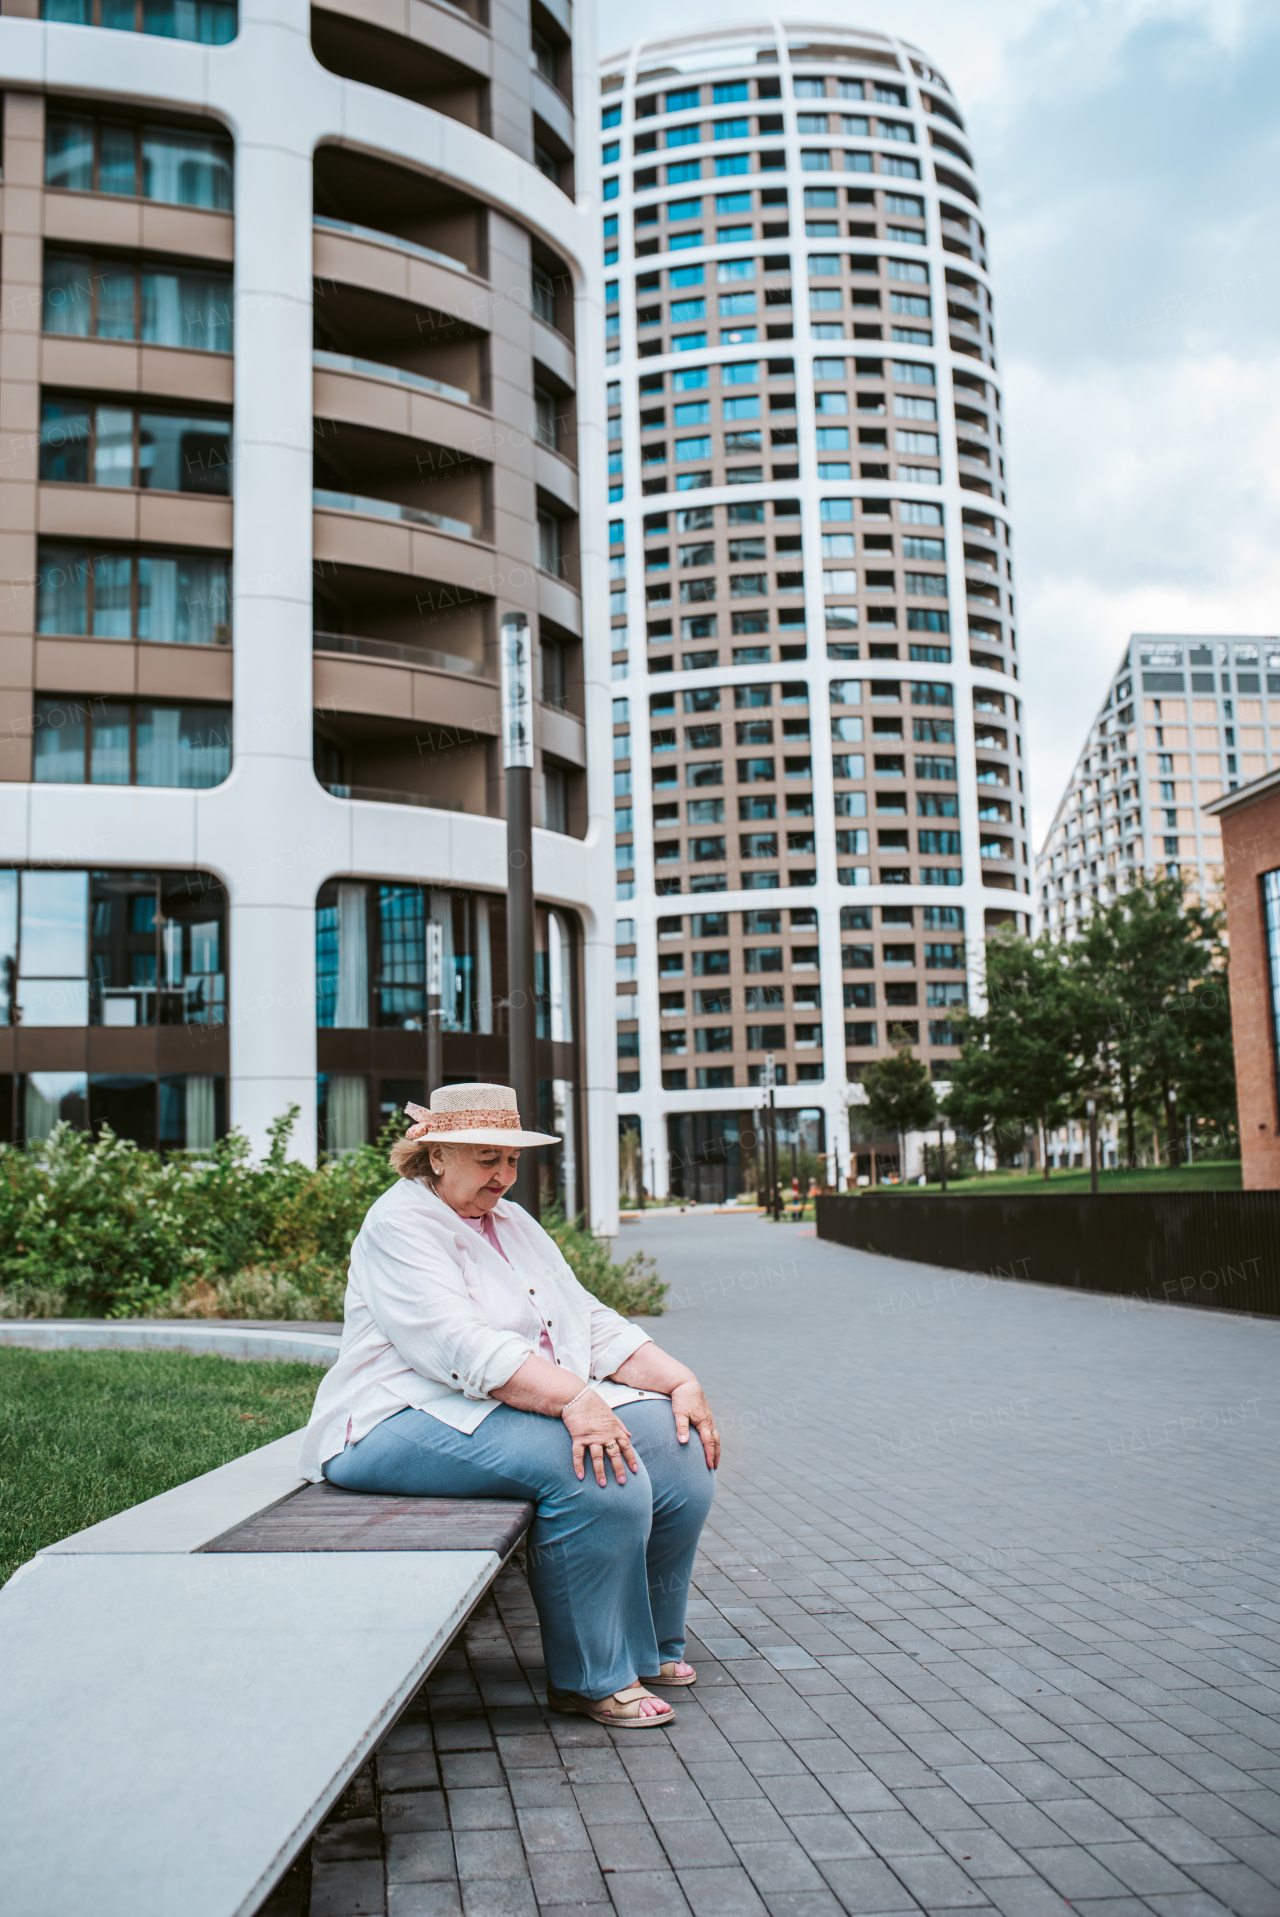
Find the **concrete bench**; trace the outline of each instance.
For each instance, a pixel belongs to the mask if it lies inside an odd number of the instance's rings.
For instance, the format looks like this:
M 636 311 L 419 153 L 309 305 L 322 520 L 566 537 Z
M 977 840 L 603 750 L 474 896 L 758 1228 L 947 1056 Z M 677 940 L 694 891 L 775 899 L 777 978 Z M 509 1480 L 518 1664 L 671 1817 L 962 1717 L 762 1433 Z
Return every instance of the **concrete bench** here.
M 376 1747 L 489 1587 L 532 1518 L 532 1506 L 516 1502 L 385 1499 L 302 1482 L 296 1466 L 301 1433 L 294 1433 L 45 1549 L 0 1591 L 0 1800 L 5 1804 L 0 1859 L 3 1908 L 35 1917 L 251 1917 Z

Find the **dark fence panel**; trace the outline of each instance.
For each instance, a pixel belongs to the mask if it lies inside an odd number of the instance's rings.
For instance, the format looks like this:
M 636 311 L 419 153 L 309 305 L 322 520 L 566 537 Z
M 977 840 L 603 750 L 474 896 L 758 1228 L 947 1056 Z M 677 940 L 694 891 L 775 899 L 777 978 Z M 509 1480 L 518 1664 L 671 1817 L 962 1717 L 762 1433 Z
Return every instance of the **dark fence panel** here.
M 1137 1194 L 908 1196 L 886 1193 L 820 1196 L 817 1201 L 817 1236 L 849 1247 L 991 1276 L 1247 1313 L 1280 1316 L 1280 1191 Z

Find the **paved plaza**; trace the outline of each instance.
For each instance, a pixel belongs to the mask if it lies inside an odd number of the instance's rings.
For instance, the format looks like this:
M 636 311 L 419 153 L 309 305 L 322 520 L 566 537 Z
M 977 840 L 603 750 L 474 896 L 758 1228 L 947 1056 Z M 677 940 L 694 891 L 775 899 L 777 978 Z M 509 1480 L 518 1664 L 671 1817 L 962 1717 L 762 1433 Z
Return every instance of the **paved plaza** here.
M 689 1655 L 701 1675 L 669 1731 L 625 1734 L 546 1715 L 538 1629 L 523 1578 L 513 1567 L 267 1907 L 270 1917 L 520 1917 L 590 1909 L 605 1917 L 823 1917 L 953 1911 L 994 1916 L 1280 1917 L 1280 1324 L 996 1281 L 827 1246 L 797 1227 L 702 1213 L 625 1227 L 617 1255 L 643 1246 L 673 1289 L 655 1336 L 699 1371 L 725 1432 L 725 1464 L 696 1572 Z

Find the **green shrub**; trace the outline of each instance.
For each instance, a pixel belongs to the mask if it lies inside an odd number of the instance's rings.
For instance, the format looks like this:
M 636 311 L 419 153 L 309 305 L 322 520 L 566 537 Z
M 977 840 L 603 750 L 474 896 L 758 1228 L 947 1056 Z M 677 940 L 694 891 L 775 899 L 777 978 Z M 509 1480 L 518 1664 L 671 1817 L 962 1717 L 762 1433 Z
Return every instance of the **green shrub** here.
M 542 1218 L 543 1226 L 556 1243 L 578 1282 L 602 1303 L 625 1315 L 661 1315 L 669 1285 L 658 1280 L 656 1262 L 637 1250 L 621 1264 L 613 1263 L 607 1242 L 594 1236 L 577 1221 L 569 1222 L 558 1205 L 547 1209 Z
M 295 1106 L 272 1125 L 267 1157 L 255 1163 L 246 1139 L 235 1131 L 199 1158 L 159 1155 L 103 1130 L 97 1137 L 59 1124 L 46 1142 L 22 1148 L 0 1145 L 0 1318 L 70 1316 L 179 1316 L 340 1320 L 350 1246 L 370 1205 L 396 1180 L 386 1158 L 393 1129 L 383 1140 L 313 1167 L 285 1155 L 298 1110 Z M 664 1291 L 640 1255 L 614 1266 L 606 1244 L 552 1214 L 546 1222 L 582 1284 L 614 1308 L 632 1313 L 660 1309 Z

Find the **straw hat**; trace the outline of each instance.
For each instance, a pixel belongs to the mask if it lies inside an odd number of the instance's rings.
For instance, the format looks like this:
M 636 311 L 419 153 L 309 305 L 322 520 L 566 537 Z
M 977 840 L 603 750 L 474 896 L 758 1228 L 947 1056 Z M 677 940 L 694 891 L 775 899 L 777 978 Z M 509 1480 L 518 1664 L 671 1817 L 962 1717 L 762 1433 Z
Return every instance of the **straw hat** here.
M 429 1111 L 411 1102 L 404 1111 L 415 1121 L 404 1136 L 411 1141 L 431 1137 L 443 1144 L 463 1143 L 525 1148 L 561 1142 L 557 1136 L 522 1130 L 515 1089 L 506 1085 L 474 1083 L 444 1086 L 432 1092 Z

